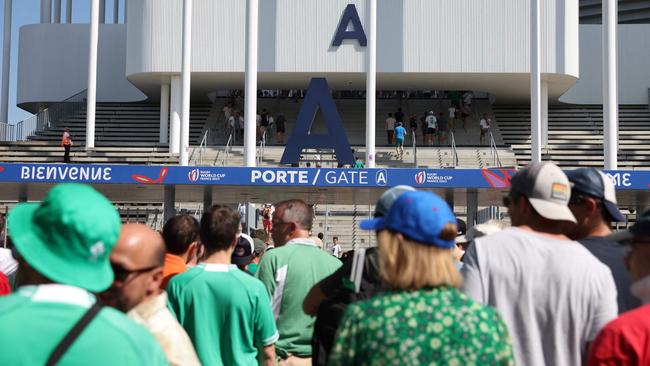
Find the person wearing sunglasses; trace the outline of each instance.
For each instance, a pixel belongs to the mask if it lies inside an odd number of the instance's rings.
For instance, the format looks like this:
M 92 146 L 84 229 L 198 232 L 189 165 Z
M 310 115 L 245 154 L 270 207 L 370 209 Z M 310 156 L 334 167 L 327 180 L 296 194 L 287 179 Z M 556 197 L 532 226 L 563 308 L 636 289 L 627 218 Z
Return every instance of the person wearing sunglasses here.
M 100 299 L 106 304 L 126 313 L 128 317 L 147 328 L 161 344 L 169 362 L 173 365 L 201 365 L 190 339 L 187 334 L 167 307 L 167 295 L 160 287 L 163 280 L 163 267 L 165 256 L 165 244 L 161 235 L 157 232 L 142 224 L 123 224 L 116 245 L 110 255 L 110 262 L 114 275 L 113 283 L 108 290 L 100 294 Z
M 53 365 L 58 363 L 68 365 L 168 365 L 167 360 L 159 344 L 149 332 L 115 309 L 104 307 L 94 294 L 109 287 L 114 279 L 109 260 L 109 254 L 117 241 L 120 231 L 120 217 L 112 203 L 90 186 L 79 184 L 60 184 L 51 189 L 41 203 L 20 203 L 8 215 L 8 233 L 14 246 L 14 254 L 19 265 L 16 281 L 19 287 L 13 294 L 0 298 L 0 365 Z
M 650 209 L 638 217 L 634 225 L 628 230 L 613 234 L 607 239 L 622 244 L 626 252 L 625 263 L 631 275 L 632 283 L 630 290 L 632 294 L 641 300 L 644 304 L 638 308 L 622 314 L 615 320 L 611 322 L 601 331 L 591 347 L 588 365 L 593 366 L 616 365 L 622 366 L 629 365 L 650 365 L 650 303 Z
M 571 239 L 576 240 L 588 249 L 593 255 L 610 268 L 617 288 L 617 298 L 619 314 L 638 307 L 641 302 L 630 293 L 631 279 L 623 260 L 625 252 L 623 247 L 607 238 L 612 232 L 612 222 L 624 222 L 625 218 L 618 208 L 615 187 L 611 179 L 602 172 L 594 168 L 582 168 L 566 172 L 572 186 L 571 198 L 569 202 L 569 206 L 577 221 L 576 225 L 567 225 L 567 234 Z

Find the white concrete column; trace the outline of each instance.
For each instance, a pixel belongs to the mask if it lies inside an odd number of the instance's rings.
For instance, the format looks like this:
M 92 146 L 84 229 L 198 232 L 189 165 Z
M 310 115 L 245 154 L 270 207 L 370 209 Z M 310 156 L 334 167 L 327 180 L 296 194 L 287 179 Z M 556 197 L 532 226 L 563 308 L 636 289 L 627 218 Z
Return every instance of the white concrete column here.
M 377 29 L 376 25 L 377 21 L 377 0 L 368 0 L 368 20 L 367 45 L 366 56 L 367 54 L 366 81 L 366 159 L 365 166 L 368 168 L 375 168 L 376 112 L 376 39 Z
M 183 30 L 181 83 L 182 87 L 181 110 L 181 138 L 180 165 L 185 166 L 189 164 L 189 134 L 190 112 L 191 66 L 192 38 L 192 10 L 193 0 L 183 0 Z
M 245 117 L 244 138 L 244 164 L 248 167 L 254 167 L 256 164 L 256 121 L 257 99 L 257 81 L 258 59 L 258 0 L 247 0 L 246 21 L 246 53 L 245 76 Z
M 541 82 L 540 73 L 540 32 L 539 28 L 540 20 L 540 11 L 539 0 L 531 0 L 531 4 L 530 55 L 531 100 L 531 162 L 541 162 L 541 109 L 540 86 Z
M 99 7 L 99 20 L 100 24 L 105 24 L 106 18 L 106 1 L 104 0 L 100 0 Z
M 160 108 L 160 123 L 159 142 L 165 144 L 163 143 L 168 143 L 169 115 L 170 107 L 170 83 L 164 83 L 161 85 Z
M 542 139 L 541 145 L 544 147 L 548 145 L 548 81 L 542 79 L 541 84 L 541 141 Z
M 173 75 L 171 78 L 171 88 L 170 105 L 171 109 L 170 130 L 170 140 L 169 138 L 170 153 L 175 154 L 180 154 L 180 136 L 181 114 L 181 79 L 180 75 Z
M 72 14 L 73 0 L 67 0 L 66 3 L 66 24 L 72 24 Z
M 51 12 L 52 4 L 51 0 L 41 0 L 40 19 L 40 23 L 43 24 L 50 24 L 51 22 Z
M 113 0 L 113 23 L 115 24 L 119 24 L 119 4 L 120 0 Z
M 11 44 L 12 11 L 12 0 L 4 0 L 4 18 L 3 41 L 3 53 L 2 76 L 2 91 L 1 89 L 2 99 L 0 105 L 0 122 L 8 123 L 8 109 L 9 87 L 10 76 Z
M 61 0 L 54 0 L 53 22 L 55 24 L 60 24 L 61 22 L 61 9 L 62 3 L 61 5 Z
M 618 144 L 618 109 L 617 86 L 617 0 L 602 0 L 602 12 L 603 62 L 603 122 L 604 156 L 604 169 L 614 170 L 618 168 L 617 160 Z
M 99 0 L 91 0 L 90 27 L 89 62 L 88 67 L 87 109 L 86 134 L 86 149 L 94 149 L 95 145 L 95 123 L 96 101 L 97 67 L 98 40 L 99 20 Z

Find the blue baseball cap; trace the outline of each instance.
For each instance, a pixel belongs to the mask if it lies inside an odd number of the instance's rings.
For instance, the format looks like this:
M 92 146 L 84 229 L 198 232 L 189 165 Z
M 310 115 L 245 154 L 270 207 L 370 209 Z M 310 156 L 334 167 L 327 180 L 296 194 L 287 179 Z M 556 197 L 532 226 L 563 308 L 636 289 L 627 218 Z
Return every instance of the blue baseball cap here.
M 594 168 L 581 168 L 576 170 L 566 172 L 566 174 L 572 184 L 572 190 L 575 192 L 580 192 L 587 195 L 601 200 L 604 207 L 613 221 L 625 221 L 625 218 L 620 211 L 617 205 L 615 187 L 610 178 L 601 171 Z
M 455 245 L 454 240 L 444 240 L 439 237 L 444 227 L 448 224 L 456 225 L 456 218 L 446 202 L 438 196 L 430 192 L 420 191 L 412 191 L 402 193 L 391 206 L 386 216 L 362 221 L 360 225 L 361 229 L 378 231 L 386 229 L 403 234 L 410 239 L 420 243 L 447 249 L 452 249 Z

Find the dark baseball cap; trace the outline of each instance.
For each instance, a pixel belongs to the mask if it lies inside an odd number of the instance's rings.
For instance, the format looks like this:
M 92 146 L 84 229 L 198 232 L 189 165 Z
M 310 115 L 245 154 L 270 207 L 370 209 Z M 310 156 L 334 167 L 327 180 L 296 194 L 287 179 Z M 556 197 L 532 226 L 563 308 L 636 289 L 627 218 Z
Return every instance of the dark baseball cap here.
M 240 234 L 237 244 L 235 248 L 231 257 L 231 262 L 236 265 L 246 265 L 252 262 L 252 255 L 254 251 L 254 241 L 249 235 L 245 234 Z
M 407 185 L 399 185 L 389 189 L 382 194 L 377 201 L 375 210 L 374 217 L 381 217 L 386 216 L 391 206 L 395 200 L 405 192 L 415 191 L 415 188 Z
M 566 174 L 572 184 L 572 190 L 588 195 L 601 200 L 608 213 L 614 221 L 625 221 L 624 217 L 620 211 L 617 205 L 615 186 L 609 177 L 602 172 L 594 168 L 581 168 L 576 170 L 566 172 Z
M 636 237 L 650 237 L 650 210 L 647 210 L 641 215 L 637 217 L 636 221 L 628 230 L 622 231 L 617 232 L 608 236 L 607 239 L 617 242 L 625 242 L 635 238 Z

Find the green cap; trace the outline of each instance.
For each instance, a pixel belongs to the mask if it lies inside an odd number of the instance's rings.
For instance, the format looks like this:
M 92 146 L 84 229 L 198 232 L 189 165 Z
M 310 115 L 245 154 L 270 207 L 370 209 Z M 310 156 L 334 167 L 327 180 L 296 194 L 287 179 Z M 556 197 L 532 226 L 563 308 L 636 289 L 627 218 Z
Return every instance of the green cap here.
M 255 238 L 253 239 L 254 245 L 254 252 L 258 254 L 265 252 L 266 248 L 266 244 L 260 239 L 259 238 Z
M 27 263 L 40 273 L 54 282 L 81 287 L 93 292 L 99 292 L 109 287 L 113 281 L 113 273 L 109 260 L 109 255 L 118 238 L 121 224 L 119 215 L 110 201 L 90 186 L 72 183 L 58 185 L 51 189 L 41 204 L 33 203 L 18 204 L 8 215 L 8 232 L 17 250 Z

